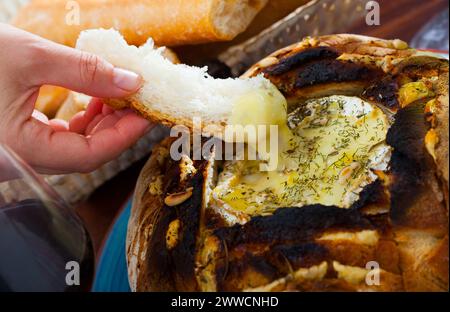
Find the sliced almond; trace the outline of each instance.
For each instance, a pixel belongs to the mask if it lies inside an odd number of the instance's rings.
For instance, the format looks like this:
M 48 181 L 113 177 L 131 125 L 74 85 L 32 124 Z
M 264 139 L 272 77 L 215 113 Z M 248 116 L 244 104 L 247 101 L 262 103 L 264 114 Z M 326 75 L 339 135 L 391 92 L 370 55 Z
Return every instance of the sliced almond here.
M 189 176 L 195 174 L 197 170 L 196 169 L 194 166 L 192 159 L 188 156 L 183 154 L 179 164 L 180 170 L 180 181 L 182 182 L 186 180 Z
M 342 169 L 342 170 L 339 175 L 339 180 L 337 181 L 341 184 L 345 184 L 350 178 L 354 171 L 358 169 L 360 166 L 361 165 L 357 162 L 352 162 L 350 165 Z
M 172 249 L 178 244 L 179 240 L 179 233 L 181 225 L 181 221 L 178 219 L 171 221 L 168 227 L 168 229 L 166 233 L 166 245 L 167 249 L 171 250 Z
M 164 202 L 166 205 L 171 207 L 179 205 L 188 199 L 192 196 L 193 188 L 194 187 L 190 187 L 185 190 L 186 191 L 170 194 L 165 198 Z

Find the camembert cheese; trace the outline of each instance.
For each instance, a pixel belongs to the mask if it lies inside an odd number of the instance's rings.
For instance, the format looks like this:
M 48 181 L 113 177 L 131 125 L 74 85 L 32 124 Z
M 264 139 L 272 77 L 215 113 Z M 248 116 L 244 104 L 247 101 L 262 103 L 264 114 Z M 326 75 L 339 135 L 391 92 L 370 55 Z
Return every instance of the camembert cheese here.
M 273 112 L 274 121 L 282 127 L 279 133 L 281 143 L 279 147 L 277 169 L 270 171 L 261 171 L 259 165 L 266 160 L 242 160 L 226 162 L 216 187 L 212 193 L 214 204 L 225 209 L 220 210 L 248 216 L 272 214 L 279 207 L 303 206 L 313 204 L 332 205 L 347 209 L 358 199 L 363 187 L 376 180 L 377 176 L 373 172 L 387 169 L 391 151 L 385 140 L 389 126 L 389 120 L 381 109 L 357 97 L 341 96 L 331 96 L 318 99 L 309 100 L 304 107 L 290 114 L 288 120 L 282 121 L 283 113 Z M 230 223 L 243 222 L 233 218 L 233 213 L 227 216 Z M 275 109 L 282 101 L 274 105 L 267 105 L 265 109 Z M 264 123 L 270 123 L 270 115 L 266 112 Z M 256 112 L 257 107 L 252 111 Z

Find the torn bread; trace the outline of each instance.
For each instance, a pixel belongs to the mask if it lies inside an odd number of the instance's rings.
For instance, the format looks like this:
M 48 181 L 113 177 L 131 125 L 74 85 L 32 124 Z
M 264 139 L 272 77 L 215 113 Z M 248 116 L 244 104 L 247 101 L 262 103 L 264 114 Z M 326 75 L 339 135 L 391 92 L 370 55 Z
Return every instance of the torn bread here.
M 117 31 L 99 29 L 101 30 L 90 30 L 82 32 L 77 43 L 77 48 L 100 56 L 116 66 L 131 70 L 141 75 L 144 80 L 144 85 L 137 93 L 126 99 L 116 100 L 111 99 L 106 102 L 116 108 L 131 107 L 150 120 L 169 126 L 183 125 L 193 129 L 193 118 L 200 117 L 203 123 L 217 125 L 218 129 L 216 135 L 221 136 L 224 126 L 230 123 L 233 106 L 241 97 L 255 89 L 269 88 L 271 84 L 268 80 L 261 76 L 242 79 L 215 79 L 206 73 L 206 69 L 179 64 L 173 64 L 162 56 L 162 48 L 155 49 L 152 41 L 138 48 L 129 45 Z
M 59 105 L 56 109 L 56 114 L 55 118 L 64 120 L 69 121 L 76 114 L 81 111 L 86 110 L 92 98 L 90 96 L 72 91 L 67 90 L 63 88 L 49 87 L 50 88 L 55 88 L 55 90 L 61 89 L 61 90 L 65 91 L 65 99 L 63 103 Z M 162 50 L 162 56 L 169 61 L 175 64 L 180 63 L 177 54 L 170 49 L 166 48 Z M 37 103 L 38 105 L 41 94 L 40 95 Z

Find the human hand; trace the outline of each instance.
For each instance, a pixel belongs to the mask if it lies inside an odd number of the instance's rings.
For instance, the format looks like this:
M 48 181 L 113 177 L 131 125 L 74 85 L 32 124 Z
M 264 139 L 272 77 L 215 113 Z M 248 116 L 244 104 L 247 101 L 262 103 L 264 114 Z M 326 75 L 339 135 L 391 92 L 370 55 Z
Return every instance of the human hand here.
M 0 143 L 5 143 L 40 173 L 52 173 L 89 172 L 117 157 L 125 150 L 131 146 L 152 127 L 150 123 L 129 110 L 115 111 L 102 104 L 101 100 L 94 99 L 85 112 L 78 113 L 69 123 L 59 120 L 49 120 L 42 114 L 33 109 L 41 86 L 45 84 L 59 86 L 100 98 L 122 98 L 135 92 L 141 87 L 141 78 L 137 74 L 117 68 L 96 56 L 51 42 L 5 24 L 0 24 L 0 114 Z

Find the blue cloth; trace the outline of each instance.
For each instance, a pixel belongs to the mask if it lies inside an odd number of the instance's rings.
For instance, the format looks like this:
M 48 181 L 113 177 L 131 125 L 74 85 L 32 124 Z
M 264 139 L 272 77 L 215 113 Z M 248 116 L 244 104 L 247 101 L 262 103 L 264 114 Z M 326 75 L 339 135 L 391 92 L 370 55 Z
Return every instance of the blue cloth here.
M 93 286 L 92 289 L 93 292 L 130 292 L 127 270 L 126 259 L 126 240 L 127 226 L 131 210 L 131 199 L 127 204 L 125 209 L 121 213 L 113 226 L 109 236 L 105 243 L 97 268 Z

